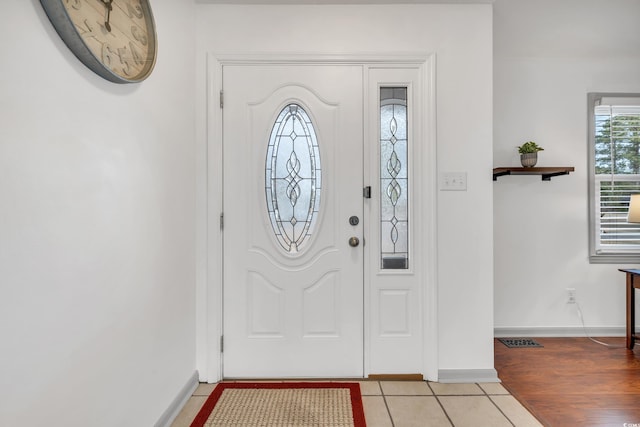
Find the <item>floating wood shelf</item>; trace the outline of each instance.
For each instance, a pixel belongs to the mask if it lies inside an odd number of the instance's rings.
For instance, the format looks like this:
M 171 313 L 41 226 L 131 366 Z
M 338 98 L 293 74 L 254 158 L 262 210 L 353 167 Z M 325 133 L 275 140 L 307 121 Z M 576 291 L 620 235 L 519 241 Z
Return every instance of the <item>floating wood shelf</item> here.
M 493 168 L 493 180 L 496 181 L 498 177 L 506 175 L 541 175 L 541 179 L 544 181 L 550 181 L 552 177 L 569 174 L 569 173 L 574 171 L 574 167 L 503 167 Z

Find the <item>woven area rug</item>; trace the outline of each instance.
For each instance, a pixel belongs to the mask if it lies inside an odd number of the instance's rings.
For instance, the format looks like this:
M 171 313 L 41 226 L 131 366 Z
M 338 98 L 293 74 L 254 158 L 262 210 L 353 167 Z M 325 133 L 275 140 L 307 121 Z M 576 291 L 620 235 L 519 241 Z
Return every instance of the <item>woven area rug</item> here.
M 331 382 L 254 383 L 250 382 L 239 382 L 237 383 L 220 383 L 215 388 L 192 423 L 190 427 L 204 427 L 223 426 L 248 427 L 366 427 L 359 383 Z

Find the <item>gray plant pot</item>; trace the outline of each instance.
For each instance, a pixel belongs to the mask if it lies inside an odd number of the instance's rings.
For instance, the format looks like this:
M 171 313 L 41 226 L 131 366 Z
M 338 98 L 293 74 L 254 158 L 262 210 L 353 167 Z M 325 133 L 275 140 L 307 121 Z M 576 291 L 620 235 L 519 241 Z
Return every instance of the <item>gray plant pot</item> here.
M 537 154 L 539 153 L 535 152 L 537 153 L 527 153 L 521 154 L 521 163 L 523 167 L 532 167 L 536 165 L 537 161 Z

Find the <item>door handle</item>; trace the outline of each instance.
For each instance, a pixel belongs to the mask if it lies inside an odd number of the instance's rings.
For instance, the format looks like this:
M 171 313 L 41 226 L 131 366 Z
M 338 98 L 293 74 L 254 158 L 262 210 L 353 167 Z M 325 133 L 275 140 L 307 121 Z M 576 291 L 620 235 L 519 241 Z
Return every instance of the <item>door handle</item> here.
M 352 237 L 350 237 L 348 242 L 351 247 L 356 247 L 358 246 L 360 242 L 358 238 L 354 236 Z

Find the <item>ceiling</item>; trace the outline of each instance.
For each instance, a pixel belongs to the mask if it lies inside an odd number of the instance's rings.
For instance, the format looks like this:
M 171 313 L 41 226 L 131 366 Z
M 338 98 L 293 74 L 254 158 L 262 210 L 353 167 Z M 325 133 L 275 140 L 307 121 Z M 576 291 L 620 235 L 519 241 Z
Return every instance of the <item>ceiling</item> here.
M 315 4 L 319 5 L 328 4 L 492 4 L 495 0 L 196 0 L 196 3 L 225 4 L 254 4 L 258 5 L 281 4 Z

